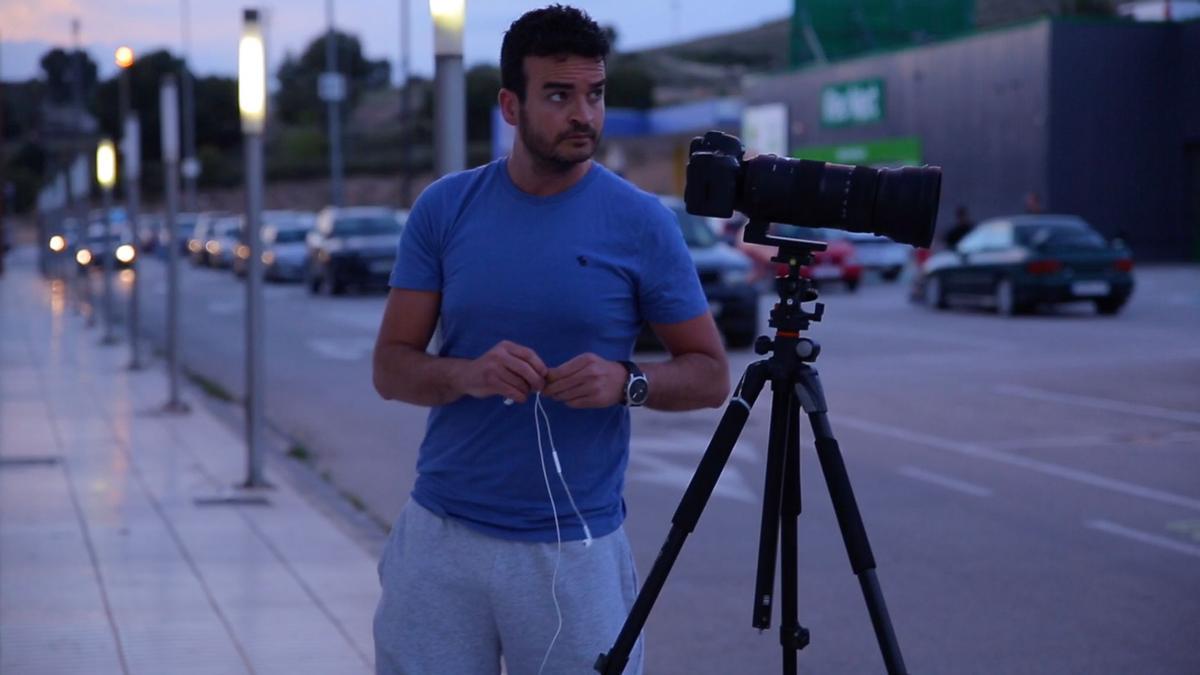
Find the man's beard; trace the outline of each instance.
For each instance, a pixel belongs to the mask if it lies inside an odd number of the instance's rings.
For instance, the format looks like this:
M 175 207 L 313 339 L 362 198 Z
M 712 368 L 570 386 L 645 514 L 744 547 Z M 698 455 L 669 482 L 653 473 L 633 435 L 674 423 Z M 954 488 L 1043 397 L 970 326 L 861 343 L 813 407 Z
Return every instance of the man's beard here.
M 519 125 L 518 130 L 522 142 L 537 163 L 548 171 L 555 173 L 565 173 L 575 165 L 588 161 L 594 153 L 599 141 L 599 135 L 594 128 L 587 126 L 574 126 L 556 138 L 549 140 L 536 134 L 526 115 L 525 111 L 522 107 L 519 111 Z M 592 149 L 581 157 L 568 157 L 558 150 L 559 144 L 570 135 L 588 134 L 592 143 Z

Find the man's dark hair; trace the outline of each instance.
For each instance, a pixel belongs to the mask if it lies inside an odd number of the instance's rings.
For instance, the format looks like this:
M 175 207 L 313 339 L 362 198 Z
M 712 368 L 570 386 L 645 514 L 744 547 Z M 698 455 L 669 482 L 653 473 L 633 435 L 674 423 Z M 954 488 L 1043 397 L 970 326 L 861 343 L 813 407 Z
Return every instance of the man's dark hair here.
M 606 34 L 584 11 L 572 7 L 555 4 L 544 8 L 528 12 L 511 24 L 503 39 L 501 54 L 501 79 L 502 87 L 516 93 L 522 102 L 526 98 L 527 78 L 524 69 L 524 59 L 528 56 L 565 56 L 570 55 L 590 58 L 607 59 L 610 47 Z

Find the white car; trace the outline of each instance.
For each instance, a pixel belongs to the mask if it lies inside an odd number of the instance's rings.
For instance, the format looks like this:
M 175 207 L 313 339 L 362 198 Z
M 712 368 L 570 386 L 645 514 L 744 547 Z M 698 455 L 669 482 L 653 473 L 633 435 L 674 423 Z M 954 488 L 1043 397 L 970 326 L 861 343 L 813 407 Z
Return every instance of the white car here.
M 897 279 L 910 259 L 912 250 L 910 246 L 897 243 L 886 237 L 868 233 L 849 232 L 847 238 L 854 247 L 857 261 L 865 270 L 878 272 L 884 280 L 893 281 Z

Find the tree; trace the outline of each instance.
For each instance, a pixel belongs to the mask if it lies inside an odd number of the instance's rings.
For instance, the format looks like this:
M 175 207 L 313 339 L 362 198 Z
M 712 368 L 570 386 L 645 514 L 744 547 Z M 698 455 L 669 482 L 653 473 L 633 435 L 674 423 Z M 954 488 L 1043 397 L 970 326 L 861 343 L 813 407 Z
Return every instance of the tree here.
M 84 102 L 89 99 L 97 84 L 97 65 L 86 52 L 79 50 L 66 51 L 60 48 L 55 48 L 41 56 L 40 65 L 45 77 L 47 89 L 47 98 L 54 104 L 69 104 L 73 99 L 73 86 L 76 77 L 77 67 L 82 77 L 82 93 Z
M 326 105 L 318 96 L 317 84 L 320 74 L 326 70 L 325 34 L 313 38 L 298 59 L 289 53 L 277 72 L 280 88 L 275 97 L 275 114 L 283 122 L 293 124 L 311 124 L 325 120 Z M 387 85 L 390 80 L 390 64 L 385 60 L 370 60 L 364 57 L 360 41 L 353 35 L 335 31 L 334 36 L 338 70 L 347 79 L 347 104 L 351 110 L 364 91 Z

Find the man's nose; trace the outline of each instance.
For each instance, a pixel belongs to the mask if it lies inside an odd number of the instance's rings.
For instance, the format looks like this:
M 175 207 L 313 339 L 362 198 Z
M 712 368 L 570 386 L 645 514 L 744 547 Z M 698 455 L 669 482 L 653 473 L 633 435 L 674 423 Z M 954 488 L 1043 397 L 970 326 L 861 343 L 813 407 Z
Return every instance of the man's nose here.
M 590 127 L 594 119 L 594 114 L 590 106 L 584 98 L 576 98 L 569 112 L 569 120 L 573 125 Z

